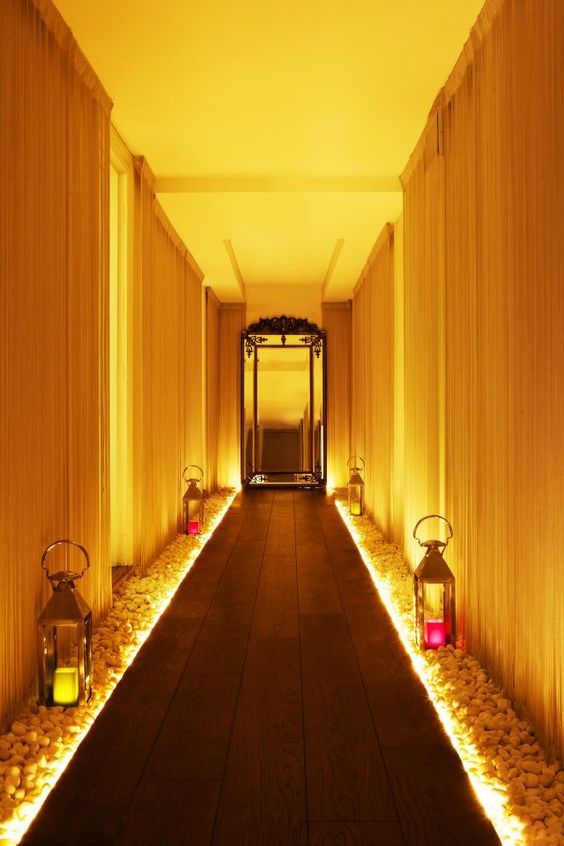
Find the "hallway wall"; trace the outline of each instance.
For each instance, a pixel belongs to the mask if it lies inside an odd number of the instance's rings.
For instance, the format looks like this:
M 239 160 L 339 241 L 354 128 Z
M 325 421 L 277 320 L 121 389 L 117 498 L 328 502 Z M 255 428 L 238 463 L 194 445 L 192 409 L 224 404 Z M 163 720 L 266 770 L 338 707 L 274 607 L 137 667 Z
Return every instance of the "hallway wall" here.
M 388 395 L 390 409 L 398 392 L 399 345 L 403 348 L 405 413 L 404 542 L 412 566 L 422 557 L 410 536 L 417 518 L 432 512 L 444 513 L 454 524 L 455 536 L 446 557 L 457 578 L 459 633 L 530 719 L 548 745 L 563 753 L 562 714 L 564 699 L 564 568 L 561 521 L 564 496 L 564 399 L 560 386 L 564 363 L 562 336 L 564 253 L 561 230 L 564 213 L 564 163 L 560 130 L 564 123 L 564 6 L 557 0 L 490 0 L 485 6 L 458 63 L 434 105 L 425 130 L 403 175 L 405 240 L 403 322 L 396 308 L 395 338 L 369 339 L 366 334 L 380 329 L 381 315 L 390 315 L 389 287 L 366 275 L 355 295 L 354 351 L 378 343 L 379 366 L 367 383 L 361 364 L 356 376 L 367 396 Z M 381 477 L 368 491 L 369 507 L 386 533 L 391 534 L 385 488 L 389 478 L 388 447 L 394 419 L 361 400 L 353 430 L 378 431 L 378 459 L 373 448 L 371 466 Z M 390 390 L 390 361 L 395 361 L 395 391 Z M 385 262 L 387 247 L 381 243 L 375 261 Z
M 0 4 L 0 303 L 1 307 L 0 356 L 0 532 L 2 539 L 0 565 L 0 728 L 23 699 L 33 691 L 36 669 L 37 616 L 51 590 L 39 565 L 43 549 L 56 538 L 71 537 L 87 546 L 93 565 L 80 587 L 97 617 L 104 613 L 111 601 L 111 577 L 108 554 L 108 403 L 107 382 L 109 123 L 111 103 L 54 7 L 24 1 Z
M 241 405 L 240 360 L 241 332 L 246 324 L 246 307 L 244 303 L 220 303 L 210 287 L 206 291 L 206 340 L 207 358 L 206 369 L 207 391 L 207 427 L 206 470 L 205 488 L 213 491 L 219 487 L 238 487 L 241 479 L 240 464 L 240 413 Z
M 353 342 L 351 451 L 364 459 L 366 466 L 364 474 L 366 506 L 382 530 L 389 536 L 393 536 L 393 487 L 392 482 L 394 445 L 394 229 L 389 223 L 382 231 L 355 287 L 353 302 Z
M 240 453 L 241 425 L 241 364 L 240 360 L 241 334 L 246 325 L 246 307 L 244 303 L 223 303 L 219 313 L 219 362 L 220 366 L 219 391 L 219 429 L 222 435 L 218 440 L 218 483 L 220 487 L 238 487 L 240 483 L 241 458 Z
M 322 327 L 327 333 L 327 395 L 326 399 L 327 409 L 327 478 L 329 487 L 344 487 L 348 480 L 347 462 L 351 454 L 350 441 L 351 399 L 351 369 L 352 315 L 351 302 L 322 302 Z
M 136 389 L 133 408 L 134 510 L 136 517 L 134 548 L 134 562 L 147 566 L 179 530 L 180 504 L 184 489 L 181 470 L 189 463 L 202 464 L 204 456 L 201 401 L 202 358 L 201 337 L 202 329 L 201 290 L 202 274 L 164 214 L 153 192 L 154 177 L 146 161 L 139 157 L 135 162 L 135 195 L 134 228 L 139 238 L 135 253 L 134 365 Z
M 0 300 L 1 306 L 0 367 L 0 529 L 3 539 L 0 572 L 0 732 L 26 698 L 35 695 L 37 672 L 37 617 L 51 590 L 39 566 L 42 550 L 57 538 L 70 537 L 87 547 L 93 565 L 79 587 L 98 620 L 110 608 L 112 595 L 110 556 L 109 273 L 110 100 L 51 0 L 15 0 L 0 4 Z M 165 217 L 153 193 L 151 170 L 143 159 L 132 160 L 124 148 L 133 183 L 129 193 L 132 243 L 123 246 L 131 276 L 127 294 L 131 307 L 125 344 L 128 360 L 118 362 L 130 375 L 131 417 L 126 427 L 132 450 L 130 562 L 147 566 L 178 529 L 182 492 L 181 471 L 187 462 L 203 463 L 201 272 Z M 66 563 L 53 555 L 53 567 Z

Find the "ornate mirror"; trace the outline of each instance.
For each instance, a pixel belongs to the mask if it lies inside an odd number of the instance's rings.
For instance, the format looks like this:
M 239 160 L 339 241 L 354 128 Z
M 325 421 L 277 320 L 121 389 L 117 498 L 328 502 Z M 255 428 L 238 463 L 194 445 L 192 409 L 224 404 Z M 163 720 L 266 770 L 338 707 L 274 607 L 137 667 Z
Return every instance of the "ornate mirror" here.
M 241 432 L 242 483 L 248 486 L 324 487 L 326 483 L 326 333 L 315 324 L 303 319 L 281 316 L 261 320 L 242 331 L 242 409 Z

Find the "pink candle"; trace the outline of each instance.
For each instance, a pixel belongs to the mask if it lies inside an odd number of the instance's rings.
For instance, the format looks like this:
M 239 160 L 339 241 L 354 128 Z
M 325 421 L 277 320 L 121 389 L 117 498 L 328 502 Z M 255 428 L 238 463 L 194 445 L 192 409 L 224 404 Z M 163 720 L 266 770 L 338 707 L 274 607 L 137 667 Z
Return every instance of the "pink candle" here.
M 425 648 L 436 648 L 446 645 L 446 629 L 444 621 L 430 621 L 424 621 L 424 636 Z
M 195 520 L 197 521 L 190 520 L 189 522 L 188 520 L 188 534 L 198 534 L 199 532 L 199 521 Z

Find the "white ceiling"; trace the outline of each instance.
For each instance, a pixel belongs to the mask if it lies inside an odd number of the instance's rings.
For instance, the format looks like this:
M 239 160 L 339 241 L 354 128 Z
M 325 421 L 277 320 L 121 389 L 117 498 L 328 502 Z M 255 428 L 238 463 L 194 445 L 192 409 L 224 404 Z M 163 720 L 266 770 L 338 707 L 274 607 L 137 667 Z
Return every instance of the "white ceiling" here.
M 157 178 L 157 194 L 169 218 L 205 273 L 205 280 L 223 301 L 242 300 L 246 286 L 313 286 L 329 300 L 348 298 L 383 223 L 397 219 L 401 211 L 400 174 L 422 130 L 428 110 L 456 60 L 484 0 L 299 0 L 212 0 L 197 3 L 192 0 L 54 0 L 114 101 L 113 123 L 134 154 L 146 156 Z

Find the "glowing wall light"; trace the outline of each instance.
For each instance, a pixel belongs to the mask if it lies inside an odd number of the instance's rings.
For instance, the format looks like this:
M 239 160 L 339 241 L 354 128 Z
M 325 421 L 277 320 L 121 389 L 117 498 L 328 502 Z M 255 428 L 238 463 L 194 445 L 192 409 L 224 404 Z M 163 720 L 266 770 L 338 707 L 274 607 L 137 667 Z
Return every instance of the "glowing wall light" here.
M 365 462 L 360 456 L 352 455 L 347 462 L 347 467 L 351 474 L 347 485 L 349 514 L 352 516 L 361 516 L 364 512 L 364 483 L 361 474 L 365 467 Z M 362 462 L 362 467 L 358 467 L 359 462 Z
M 203 493 L 197 485 L 202 481 L 204 475 L 203 470 L 197 465 L 188 465 L 183 472 L 183 478 L 188 486 L 183 498 L 183 533 L 192 535 L 201 533 L 203 529 L 204 519 L 204 500 Z M 200 475 L 193 475 L 196 470 Z M 186 477 L 187 472 L 189 474 L 187 479 Z
M 425 516 L 418 521 L 413 531 L 413 536 L 425 551 L 425 555 L 416 570 L 414 576 L 415 631 L 417 644 L 420 648 L 438 648 L 449 644 L 456 645 L 455 588 L 455 579 L 442 554 L 453 534 L 452 526 L 446 518 L 434 514 Z M 448 525 L 449 535 L 445 541 L 435 540 L 420 541 L 416 532 L 423 522 L 432 518 L 437 518 L 444 521 Z
M 75 583 L 89 569 L 90 561 L 88 553 L 84 547 L 73 541 L 62 538 L 49 545 L 42 554 L 41 563 L 54 592 L 40 615 L 38 623 L 39 635 L 39 696 L 41 703 L 50 706 L 59 705 L 69 707 L 89 700 L 92 694 L 92 617 L 91 610 L 76 588 Z M 80 572 L 63 570 L 50 574 L 47 565 L 46 560 L 51 551 L 62 545 L 74 546 L 82 552 L 86 563 Z

